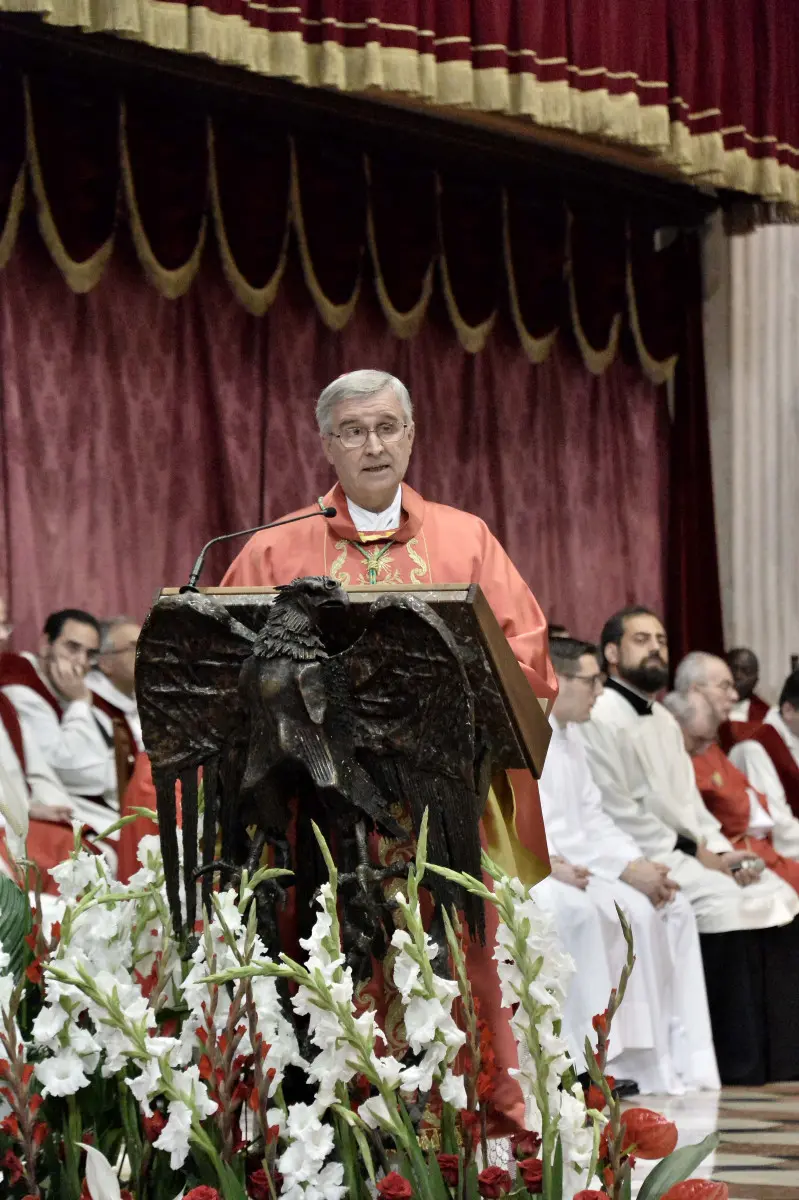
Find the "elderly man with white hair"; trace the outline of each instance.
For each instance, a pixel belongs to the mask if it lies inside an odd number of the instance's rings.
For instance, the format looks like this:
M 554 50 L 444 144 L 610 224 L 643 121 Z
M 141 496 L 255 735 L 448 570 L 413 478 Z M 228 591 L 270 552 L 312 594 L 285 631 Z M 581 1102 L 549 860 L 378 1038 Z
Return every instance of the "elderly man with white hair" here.
M 708 809 L 719 822 L 726 837 L 738 848 L 748 850 L 799 892 L 799 864 L 795 860 L 799 852 L 799 822 L 788 807 L 782 787 L 769 794 L 756 790 L 747 777 L 724 752 L 717 741 L 720 725 L 728 719 L 736 694 L 730 667 L 723 659 L 704 652 L 692 652 L 679 664 L 675 677 L 675 695 L 669 706 L 682 727 L 686 746 L 691 756 L 698 787 Z
M 668 682 L 668 644 L 662 621 L 645 606 L 634 606 L 613 614 L 602 631 L 600 648 L 607 675 L 604 694 L 597 699 L 590 720 L 581 727 L 592 775 L 601 792 L 604 809 L 651 861 L 664 864 L 691 904 L 699 930 L 719 1069 L 723 1083 L 753 1084 L 799 1076 L 799 1016 L 793 1011 L 794 997 L 799 991 L 799 923 L 795 923 L 799 898 L 793 888 L 768 869 L 760 875 L 750 868 L 751 851 L 733 847 L 703 802 L 679 725 L 657 698 Z

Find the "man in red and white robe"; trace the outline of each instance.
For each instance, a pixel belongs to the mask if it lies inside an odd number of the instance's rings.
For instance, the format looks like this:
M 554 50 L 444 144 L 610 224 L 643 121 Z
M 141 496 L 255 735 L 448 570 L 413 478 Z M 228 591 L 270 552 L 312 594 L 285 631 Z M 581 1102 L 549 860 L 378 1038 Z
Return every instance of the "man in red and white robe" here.
M 730 752 L 730 758 L 746 775 L 754 787 L 767 794 L 771 802 L 784 802 L 795 817 L 799 818 L 799 670 L 795 670 L 786 679 L 781 692 L 778 705 L 769 711 L 760 727 L 748 738 L 735 745 Z
M 415 435 L 409 392 L 398 379 L 378 371 L 355 371 L 334 381 L 322 392 L 316 409 L 323 451 L 339 480 L 317 505 L 336 507 L 336 517 L 260 532 L 252 537 L 227 572 L 222 584 L 232 587 L 286 584 L 296 577 L 327 574 L 345 585 L 479 583 L 529 683 L 529 702 L 549 707 L 557 692 L 556 678 L 548 658 L 546 621 L 531 591 L 484 522 L 472 514 L 426 500 L 403 482 Z M 483 820 L 483 843 L 506 870 L 532 885 L 548 874 L 548 857 L 536 783 L 528 771 L 513 771 L 495 782 Z M 506 1012 L 501 1005 L 496 971 L 491 954 L 496 921 L 489 905 L 486 947 L 471 943 L 468 954 L 472 982 L 481 1005 L 481 1016 L 491 1027 L 500 1074 L 493 1101 L 495 1134 L 512 1132 L 523 1127 L 524 1109 L 520 1089 L 507 1070 L 516 1066 L 516 1054 Z
M 729 717 L 719 727 L 718 741 L 724 751 L 728 752 L 733 745 L 748 738 L 759 729 L 766 717 L 769 710 L 768 705 L 755 692 L 759 679 L 759 662 L 754 652 L 747 648 L 739 647 L 729 651 L 724 658 L 731 672 L 738 698 L 731 708 Z

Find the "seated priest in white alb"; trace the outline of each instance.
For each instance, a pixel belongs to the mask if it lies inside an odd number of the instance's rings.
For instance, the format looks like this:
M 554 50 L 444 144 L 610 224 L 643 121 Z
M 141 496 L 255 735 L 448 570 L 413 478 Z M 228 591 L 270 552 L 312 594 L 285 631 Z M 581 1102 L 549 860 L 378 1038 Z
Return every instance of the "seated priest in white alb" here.
M 691 904 L 699 929 L 716 1053 L 723 1083 L 753 1084 L 799 1076 L 799 1016 L 791 999 L 799 992 L 799 924 L 793 921 L 799 909 L 796 891 L 768 869 L 760 875 L 747 868 L 748 850 L 734 851 L 702 801 L 681 730 L 672 715 L 655 699 L 668 682 L 668 643 L 662 622 L 650 610 L 637 606 L 622 610 L 609 619 L 602 632 L 600 650 L 607 677 L 604 692 L 596 701 L 590 720 L 580 727 L 592 775 L 599 788 L 605 812 L 633 839 L 648 859 L 664 864 Z
M 769 710 L 762 724 L 749 738 L 736 744 L 729 752 L 730 759 L 749 779 L 753 787 L 767 795 L 771 810 L 776 805 L 782 813 L 787 808 L 795 818 L 799 818 L 799 670 L 795 670 L 785 680 L 777 706 Z M 792 842 L 789 850 L 784 843 L 781 852 L 792 857 L 799 857 L 797 842 Z
M 649 861 L 632 838 L 619 829 L 602 809 L 601 796 L 591 776 L 578 727 L 588 720 L 595 702 L 602 690 L 601 673 L 594 646 L 572 639 L 557 639 L 550 645 L 550 656 L 558 676 L 559 693 L 550 717 L 553 733 L 539 788 L 555 878 L 567 881 L 576 868 L 587 876 L 585 896 L 609 920 L 618 924 L 616 903 L 625 911 L 633 930 L 637 962 L 619 1017 L 627 1010 L 624 1033 L 625 1051 L 613 1064 L 613 1072 L 634 1078 L 642 1092 L 676 1092 L 720 1086 L 714 1051 L 697 928 L 691 907 L 663 864 Z
M 0 871 L 11 874 L 11 861 L 23 856 L 30 821 L 57 822 L 70 820 L 72 813 L 70 799 L 44 759 L 35 741 L 23 727 L 10 700 L 0 691 Z M 3 658 L 12 629 L 8 622 L 5 599 L 0 596 L 0 663 Z
M 5 654 L 0 662 L 0 688 L 14 706 L 23 729 L 37 745 L 65 791 L 69 794 L 75 817 L 96 834 L 113 824 L 118 812 L 116 767 L 113 744 L 98 718 L 86 680 L 89 669 L 96 664 L 100 638 L 99 623 L 88 613 L 75 608 L 52 613 L 45 623 L 38 654 Z
M 138 751 L 143 750 L 143 744 L 135 690 L 135 663 L 137 642 L 141 631 L 141 625 L 124 615 L 100 623 L 101 638 L 97 665 L 89 671 L 85 681 L 93 694 L 99 718 L 111 733 L 112 714 L 115 709 L 124 716 Z

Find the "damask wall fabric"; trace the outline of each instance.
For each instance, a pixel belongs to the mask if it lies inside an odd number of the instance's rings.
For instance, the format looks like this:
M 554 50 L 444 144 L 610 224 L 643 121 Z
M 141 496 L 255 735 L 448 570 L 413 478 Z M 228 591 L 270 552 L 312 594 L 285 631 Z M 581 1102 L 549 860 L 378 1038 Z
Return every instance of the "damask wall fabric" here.
M 477 512 L 504 544 L 550 616 L 585 636 L 595 636 L 610 610 L 635 599 L 662 609 L 669 431 L 665 396 L 620 354 L 602 376 L 592 376 L 565 337 L 538 367 L 528 361 L 509 322 L 498 320 L 481 354 L 471 355 L 455 339 L 438 293 L 417 337 L 401 341 L 392 334 L 367 280 L 354 318 L 339 335 L 327 329 L 311 301 L 292 253 L 278 301 L 262 319 L 249 315 L 232 295 L 217 259 L 206 255 L 194 287 L 181 299 L 169 301 L 151 287 L 123 233 L 99 285 L 85 296 L 70 292 L 34 230 L 24 223 L 17 250 L 0 278 L 0 589 L 9 595 L 17 649 L 33 646 L 46 613 L 69 603 L 105 616 L 124 611 L 142 617 L 159 586 L 184 582 L 201 544 L 215 534 L 253 525 L 313 500 L 333 482 L 318 445 L 312 409 L 320 387 L 342 371 L 368 365 L 388 369 L 407 381 L 416 405 L 418 434 L 408 481 L 427 497 Z M 205 579 L 217 581 L 240 544 L 232 543 L 209 558 Z

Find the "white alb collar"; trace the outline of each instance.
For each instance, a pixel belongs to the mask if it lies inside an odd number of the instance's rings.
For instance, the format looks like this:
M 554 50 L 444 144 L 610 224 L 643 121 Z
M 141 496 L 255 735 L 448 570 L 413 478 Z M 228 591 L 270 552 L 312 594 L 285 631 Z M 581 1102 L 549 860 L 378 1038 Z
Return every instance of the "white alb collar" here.
M 363 508 L 347 497 L 347 504 L 351 519 L 359 532 L 385 532 L 397 529 L 400 523 L 402 491 L 400 484 L 390 506 L 381 512 L 375 513 Z

